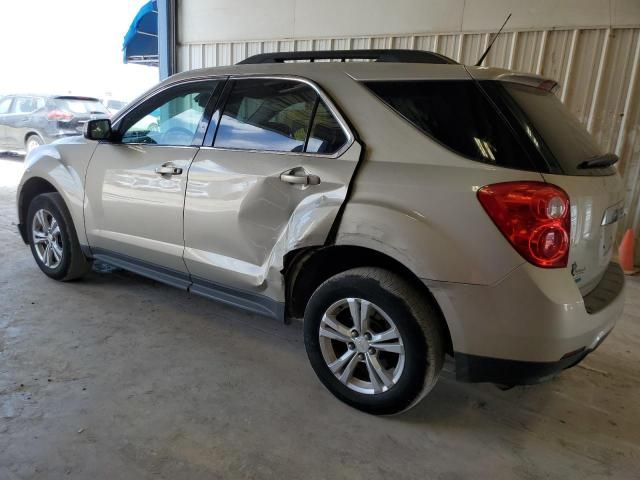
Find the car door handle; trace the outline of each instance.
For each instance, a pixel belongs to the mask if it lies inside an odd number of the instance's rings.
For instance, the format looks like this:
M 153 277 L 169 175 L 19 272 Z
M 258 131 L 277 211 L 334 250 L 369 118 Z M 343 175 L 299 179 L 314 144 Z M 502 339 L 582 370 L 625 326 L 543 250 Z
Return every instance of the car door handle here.
M 311 174 L 307 174 L 304 169 L 300 168 L 296 168 L 288 171 L 280 175 L 280 180 L 286 183 L 297 185 L 317 185 L 321 183 L 320 177 L 316 175 Z
M 155 169 L 155 173 L 162 175 L 178 175 L 182 174 L 182 168 L 176 167 L 169 165 L 162 165 L 162 166 Z

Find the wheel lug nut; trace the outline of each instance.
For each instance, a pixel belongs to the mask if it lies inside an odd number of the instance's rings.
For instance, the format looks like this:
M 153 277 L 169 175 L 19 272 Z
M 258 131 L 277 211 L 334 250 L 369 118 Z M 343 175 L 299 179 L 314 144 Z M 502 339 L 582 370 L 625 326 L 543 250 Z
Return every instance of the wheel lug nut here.
M 354 350 L 355 348 L 355 344 L 351 342 L 349 342 L 348 345 L 348 349 L 350 350 Z
M 368 331 L 366 334 L 365 332 L 365 336 L 364 334 L 366 340 L 369 341 L 373 338 L 372 337 L 370 333 Z
M 364 360 L 365 357 L 363 353 L 359 353 L 358 356 L 359 360 Z
M 351 331 L 351 335 L 354 339 L 355 338 L 359 336 L 359 333 L 355 329 Z
M 369 347 L 368 352 L 368 353 L 372 355 L 376 353 L 376 349 L 373 347 Z

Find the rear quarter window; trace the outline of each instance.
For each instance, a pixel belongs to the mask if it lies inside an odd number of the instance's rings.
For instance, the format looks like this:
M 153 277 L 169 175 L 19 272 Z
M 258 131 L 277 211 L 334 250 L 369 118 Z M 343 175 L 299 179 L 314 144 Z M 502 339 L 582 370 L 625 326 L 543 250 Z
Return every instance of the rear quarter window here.
M 402 117 L 434 140 L 465 157 L 477 161 L 493 165 L 524 170 L 536 170 L 527 153 L 506 121 L 475 82 L 470 80 L 422 80 L 420 81 L 377 81 L 365 82 L 365 86 Z

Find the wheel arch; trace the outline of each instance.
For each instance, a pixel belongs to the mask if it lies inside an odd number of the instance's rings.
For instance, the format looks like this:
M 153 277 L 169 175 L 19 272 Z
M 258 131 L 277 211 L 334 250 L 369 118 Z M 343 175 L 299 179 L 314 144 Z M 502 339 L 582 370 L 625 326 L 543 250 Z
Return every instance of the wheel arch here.
M 26 148 L 26 144 L 28 140 L 31 136 L 38 136 L 42 141 L 44 145 L 45 142 L 43 136 L 38 131 L 34 130 L 30 130 L 25 134 L 23 139 L 23 143 Z
M 445 317 L 433 294 L 414 272 L 397 260 L 384 253 L 365 247 L 353 245 L 333 245 L 322 247 L 301 248 L 290 252 L 285 255 L 283 272 L 285 280 L 286 316 L 293 318 L 300 318 L 304 316 L 304 310 L 307 303 L 313 293 L 319 285 L 332 276 L 350 269 L 360 267 L 377 267 L 386 269 L 398 274 L 407 280 L 419 291 L 424 295 L 437 311 L 446 337 L 446 352 L 453 355 L 453 346 L 451 333 Z
M 33 199 L 39 195 L 45 193 L 59 193 L 52 183 L 40 177 L 31 177 L 23 185 L 19 192 L 17 201 L 19 222 L 20 228 L 19 228 L 21 236 L 24 242 L 28 244 L 28 239 L 25 225 L 28 208 Z
M 61 144 L 45 144 L 32 152 L 25 158 L 25 172 L 18 187 L 17 200 L 20 225 L 24 223 L 29 202 L 39 193 L 56 192 L 60 194 L 71 216 L 80 246 L 88 246 L 85 230 L 84 217 L 84 193 L 85 178 L 91 157 L 98 142 L 69 141 Z

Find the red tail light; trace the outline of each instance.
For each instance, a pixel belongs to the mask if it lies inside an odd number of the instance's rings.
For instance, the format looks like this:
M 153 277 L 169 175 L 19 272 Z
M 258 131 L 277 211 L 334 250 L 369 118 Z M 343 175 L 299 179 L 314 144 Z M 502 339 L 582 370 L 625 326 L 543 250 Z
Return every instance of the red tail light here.
M 569 197 L 563 190 L 556 186 L 540 182 L 508 182 L 484 186 L 478 190 L 477 196 L 483 207 L 501 232 L 518 252 L 529 262 L 542 268 L 561 268 L 567 266 L 569 250 L 570 228 Z
M 70 121 L 75 116 L 70 112 L 65 111 L 57 109 L 48 112 L 47 117 L 50 120 L 66 121 Z

